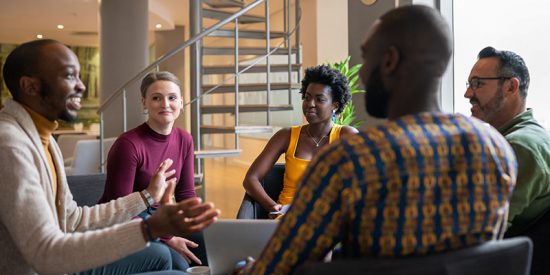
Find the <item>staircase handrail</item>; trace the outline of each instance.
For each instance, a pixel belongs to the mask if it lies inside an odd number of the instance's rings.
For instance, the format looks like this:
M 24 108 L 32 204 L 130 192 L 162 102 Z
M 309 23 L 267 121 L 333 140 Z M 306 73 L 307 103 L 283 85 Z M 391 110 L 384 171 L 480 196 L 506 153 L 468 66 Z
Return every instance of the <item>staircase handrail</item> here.
M 217 23 L 191 38 L 159 58 L 137 74 L 125 83 L 105 100 L 105 102 L 98 108 L 97 112 L 100 116 L 100 164 L 101 172 L 104 173 L 105 161 L 106 161 L 103 152 L 103 142 L 104 138 L 103 125 L 103 121 L 102 117 L 103 113 L 116 98 L 125 92 L 127 87 L 140 79 L 163 62 L 175 55 L 186 48 L 196 43 L 203 38 L 213 32 L 219 29 L 228 23 L 235 20 L 260 4 L 267 0 L 257 0 L 232 15 Z M 232 73 L 227 78 L 223 79 L 215 86 L 204 92 L 198 97 L 183 103 L 182 108 L 193 103 L 212 92 L 232 79 L 245 72 L 265 59 L 283 46 L 285 42 L 283 41 L 264 55 L 256 57 L 254 61 L 244 68 L 236 73 Z M 298 30 L 299 24 L 301 21 L 301 7 L 297 12 L 298 14 L 293 29 L 287 34 L 289 41 L 291 36 Z M 299 45 L 296 51 L 300 51 Z
M 191 100 L 183 104 L 184 107 L 191 104 L 214 91 L 225 84 L 230 80 L 243 73 L 247 71 L 267 58 L 267 57 L 272 55 L 276 51 L 281 48 L 285 42 L 282 41 L 266 54 L 261 56 L 255 57 L 254 61 L 249 64 L 237 73 L 229 73 L 229 76 L 225 78 L 218 82 L 219 83 L 208 90 L 204 92 L 198 97 Z M 292 36 L 296 31 L 299 23 L 301 19 L 301 12 L 298 18 L 299 19 L 296 23 L 293 28 L 287 36 Z
M 162 56 L 154 62 L 149 65 L 125 83 L 105 100 L 105 101 L 98 109 L 97 113 L 99 114 L 103 112 L 117 97 L 125 91 L 128 86 L 132 84 L 136 81 L 140 79 L 153 69 L 166 60 L 178 53 L 182 50 L 190 46 L 211 33 L 219 29 L 228 23 L 233 21 L 237 18 L 246 13 L 257 6 L 266 0 L 257 0 L 230 16 L 222 20 L 198 34 L 194 36 L 182 44 L 171 51 Z

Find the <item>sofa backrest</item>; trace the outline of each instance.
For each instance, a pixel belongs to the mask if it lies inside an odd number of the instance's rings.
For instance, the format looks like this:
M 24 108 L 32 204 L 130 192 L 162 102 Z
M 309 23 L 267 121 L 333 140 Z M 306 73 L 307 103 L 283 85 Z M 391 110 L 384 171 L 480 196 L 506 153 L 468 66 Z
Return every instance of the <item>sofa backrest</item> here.
M 75 200 L 79 206 L 90 206 L 95 205 L 103 194 L 106 176 L 105 174 L 92 174 L 88 175 L 77 175 L 67 176 L 67 180 L 72 194 Z

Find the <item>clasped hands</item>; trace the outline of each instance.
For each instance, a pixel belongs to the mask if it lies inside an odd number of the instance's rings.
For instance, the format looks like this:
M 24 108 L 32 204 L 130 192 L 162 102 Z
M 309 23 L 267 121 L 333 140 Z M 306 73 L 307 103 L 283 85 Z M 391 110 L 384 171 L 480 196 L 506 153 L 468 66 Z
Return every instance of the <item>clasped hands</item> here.
M 187 199 L 176 203 L 173 198 L 177 179 L 173 176 L 176 171 L 174 170 L 167 171 L 174 161 L 167 159 L 161 163 L 161 164 L 151 179 L 147 190 L 156 202 L 161 204 L 159 208 L 154 212 L 148 220 L 148 224 L 152 233 L 152 237 L 156 238 L 167 235 L 182 236 L 201 231 L 216 220 L 220 213 L 220 210 L 215 208 L 214 204 L 210 202 L 206 203 L 202 202 L 201 198 L 196 197 Z

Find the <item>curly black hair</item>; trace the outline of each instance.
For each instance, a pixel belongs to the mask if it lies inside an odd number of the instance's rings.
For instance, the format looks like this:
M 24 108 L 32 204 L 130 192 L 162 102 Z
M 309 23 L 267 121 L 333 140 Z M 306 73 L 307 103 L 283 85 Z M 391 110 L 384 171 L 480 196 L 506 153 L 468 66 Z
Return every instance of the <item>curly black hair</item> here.
M 337 70 L 333 69 L 326 65 L 318 65 L 320 66 L 311 67 L 306 69 L 304 78 L 301 82 L 302 86 L 300 92 L 302 95 L 302 100 L 304 99 L 307 88 L 310 83 L 316 83 L 325 85 L 330 87 L 333 102 L 338 102 L 338 109 L 336 110 L 336 114 L 340 114 L 343 110 L 351 98 L 350 88 L 349 87 L 347 78 L 343 75 Z

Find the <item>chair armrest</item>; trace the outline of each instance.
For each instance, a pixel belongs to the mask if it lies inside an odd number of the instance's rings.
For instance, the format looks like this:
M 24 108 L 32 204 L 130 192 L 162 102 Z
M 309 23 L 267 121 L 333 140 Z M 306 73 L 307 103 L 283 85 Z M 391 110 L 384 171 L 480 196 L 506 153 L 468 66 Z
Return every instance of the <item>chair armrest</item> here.
M 67 167 L 71 167 L 72 165 L 72 164 L 74 157 L 68 157 L 64 159 L 64 166 Z
M 256 206 L 257 206 L 254 200 L 246 193 L 245 193 L 240 207 L 238 211 L 237 218 L 238 219 L 256 219 Z

